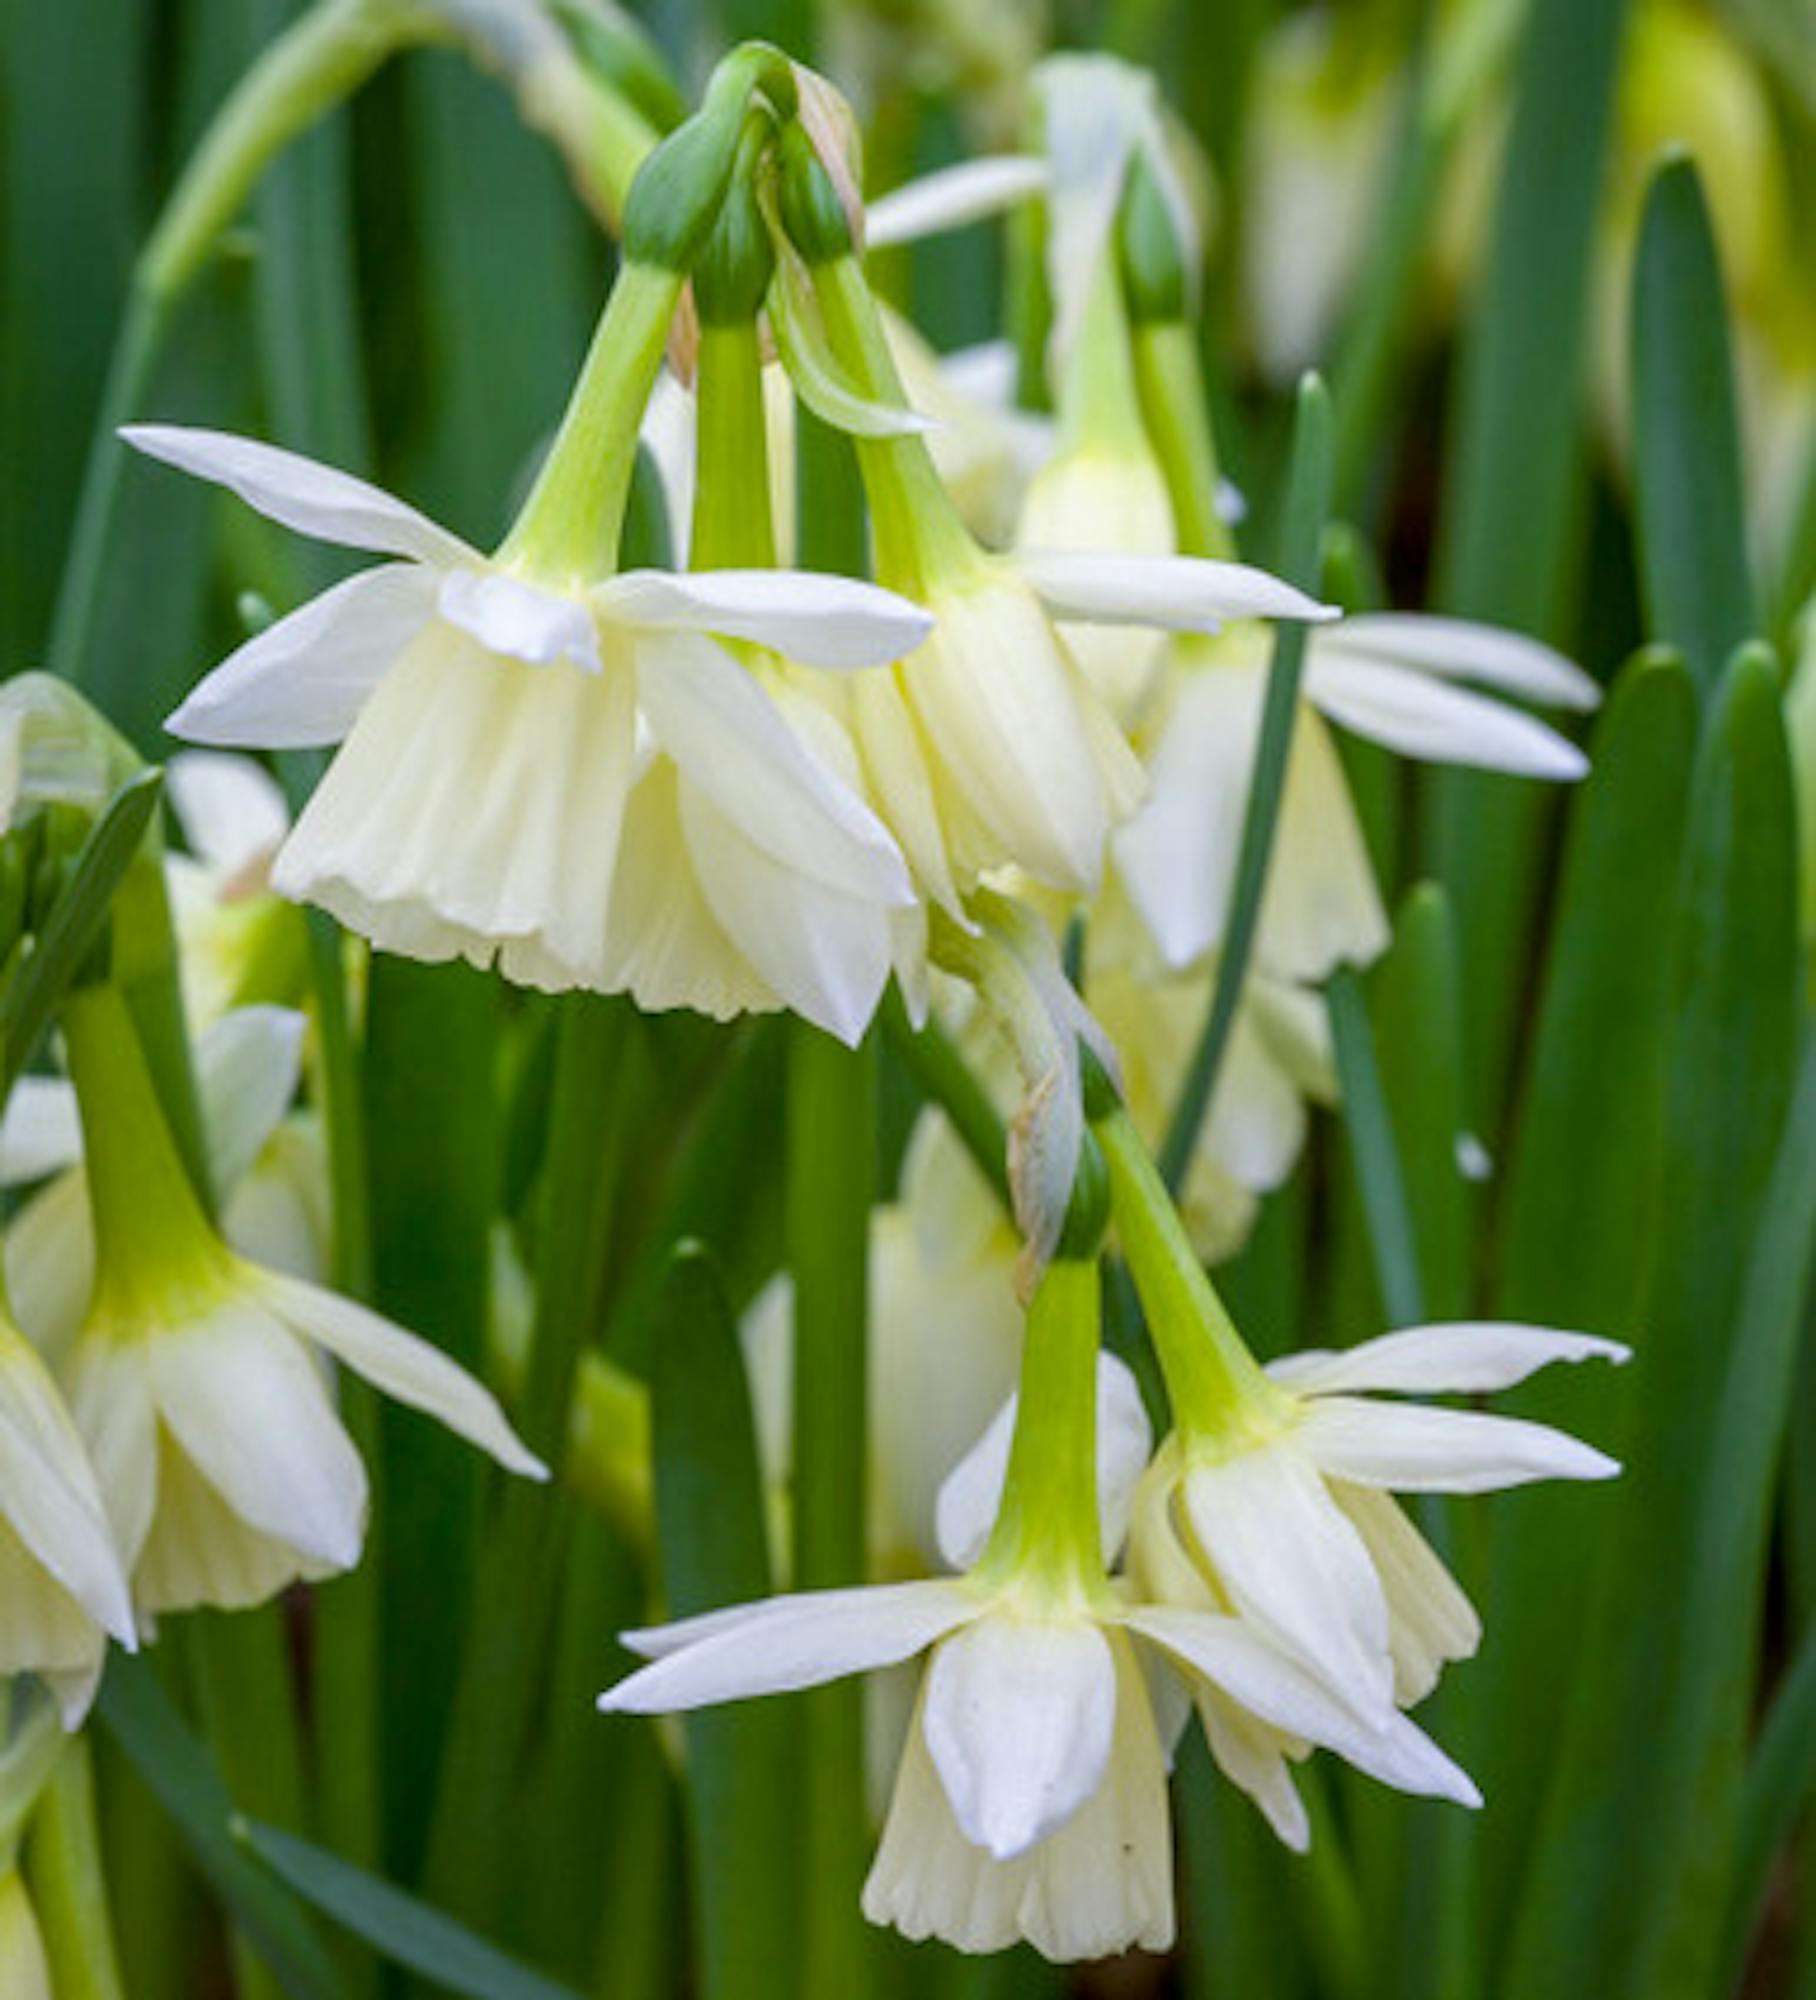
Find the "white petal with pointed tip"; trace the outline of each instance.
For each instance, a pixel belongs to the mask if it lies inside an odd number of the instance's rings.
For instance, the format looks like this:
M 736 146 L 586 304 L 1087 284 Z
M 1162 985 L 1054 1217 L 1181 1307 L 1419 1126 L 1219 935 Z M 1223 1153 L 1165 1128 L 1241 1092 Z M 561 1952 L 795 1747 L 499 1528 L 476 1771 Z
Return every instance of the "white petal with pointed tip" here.
M 1193 1533 L 1235 1609 L 1308 1664 L 1330 1688 L 1367 1709 L 1388 1706 L 1392 1679 L 1386 1604 L 1363 1540 L 1329 1494 L 1311 1458 L 1299 1448 L 1297 1431 L 1292 1442 L 1257 1446 L 1214 1464 L 1190 1466 L 1185 1475 L 1182 1501 Z
M 1477 1394 L 1510 1388 L 1552 1363 L 1604 1359 L 1619 1365 L 1630 1359 L 1631 1350 L 1621 1343 L 1598 1336 L 1516 1323 L 1456 1322 L 1416 1326 L 1370 1340 L 1344 1350 L 1309 1350 L 1280 1358 L 1267 1366 L 1270 1376 L 1302 1394 L 1363 1391 L 1395 1391 L 1414 1394 Z
M 596 587 L 591 594 L 603 617 L 652 631 L 694 631 L 755 642 L 802 663 L 825 668 L 860 669 L 888 664 L 914 649 L 932 628 L 931 614 L 895 593 L 859 580 L 803 571 L 725 569 L 690 572 L 631 571 Z
M 146 1341 L 148 1373 L 161 1422 L 192 1466 L 241 1521 L 303 1556 L 337 1571 L 359 1561 L 368 1491 L 364 1468 L 328 1399 L 320 1374 L 295 1336 L 254 1300 L 235 1298 L 187 1327 L 161 1327 Z
M 1315 652 L 1305 663 L 1304 695 L 1333 722 L 1405 756 L 1563 782 L 1580 778 L 1589 767 L 1585 754 L 1547 725 L 1519 709 L 1404 668 L 1352 657 L 1319 657 Z
M 1253 566 L 1199 557 L 1018 550 L 1013 561 L 1055 617 L 1087 622 L 1140 624 L 1184 632 L 1214 633 L 1231 619 L 1272 618 L 1321 621 L 1338 617 L 1337 608 L 1323 605 L 1283 580 Z
M 469 546 L 397 498 L 349 474 L 278 447 L 211 429 L 153 424 L 123 426 L 120 436 L 142 453 L 229 489 L 262 514 L 304 534 L 333 544 L 400 556 L 431 565 L 477 560 Z
M 271 774 L 250 757 L 204 751 L 183 751 L 172 756 L 165 765 L 165 789 L 192 853 L 214 871 L 229 877 L 237 876 L 274 852 L 290 827 L 290 814 L 283 791 Z
M 1104 1634 L 1089 1620 L 1050 1622 L 995 1614 L 978 1620 L 939 1643 L 931 1662 L 922 1721 L 928 1747 L 961 1829 L 969 1840 L 999 1860 L 1011 1859 L 1057 1831 L 1098 1788 L 1109 1757 L 1116 1711 L 1116 1671 Z
M 721 646 L 699 633 L 673 632 L 641 640 L 638 647 L 638 699 L 645 721 L 689 783 L 698 787 L 736 827 L 779 861 L 846 893 L 904 907 L 913 901 L 912 883 L 894 841 L 866 804 L 799 741 L 754 677 Z
M 660 1713 L 804 1688 L 911 1658 L 939 1638 L 983 1613 L 985 1601 L 967 1587 L 954 1581 L 923 1581 L 786 1595 L 711 1614 L 691 1623 L 686 1643 L 660 1632 L 626 1634 L 626 1642 L 638 1650 L 661 1651 L 655 1660 L 599 1696 L 599 1707 L 607 1712 Z
M 1381 614 L 1352 616 L 1313 637 L 1311 657 L 1347 654 L 1441 675 L 1473 679 L 1541 703 L 1587 712 L 1600 705 L 1601 691 L 1595 681 L 1561 653 L 1526 635 L 1468 621 L 1427 614 Z
M 25 1547 L 91 1618 L 130 1648 L 136 1641 L 126 1581 L 96 1482 L 76 1427 L 48 1370 L 28 1342 L 10 1327 L 0 1325 L 0 1513 Z
M 864 229 L 865 246 L 872 250 L 913 242 L 985 219 L 1042 193 L 1049 177 L 1044 159 L 1025 155 L 986 155 L 926 174 L 866 205 Z
M 471 636 L 488 651 L 540 667 L 566 661 L 596 675 L 604 671 L 598 635 L 591 612 L 584 601 L 493 569 L 455 568 L 441 576 L 436 605 L 442 618 Z
M 1601 1479 L 1616 1476 L 1621 1466 L 1607 1455 L 1559 1431 L 1527 1421 L 1472 1412 L 1331 1396 L 1310 1399 L 1296 1435 L 1305 1452 L 1325 1471 L 1338 1478 L 1399 1491 L 1480 1493 L 1548 1478 Z
M 294 1009 L 263 1005 L 236 1009 L 215 1022 L 197 1039 L 196 1078 L 208 1139 L 212 1176 L 224 1196 L 243 1178 L 289 1108 L 300 1078 L 306 1016 Z
M 330 745 L 346 737 L 378 682 L 433 618 L 437 573 L 416 564 L 384 565 L 346 579 L 250 639 L 204 678 L 166 722 L 167 731 L 184 740 L 211 745 L 282 749 Z
M 353 1301 L 319 1287 L 272 1273 L 257 1273 L 257 1283 L 273 1308 L 287 1324 L 324 1348 L 386 1395 L 432 1416 L 488 1454 L 505 1469 L 531 1478 L 547 1479 L 548 1469 L 522 1445 L 490 1391 L 439 1349 Z

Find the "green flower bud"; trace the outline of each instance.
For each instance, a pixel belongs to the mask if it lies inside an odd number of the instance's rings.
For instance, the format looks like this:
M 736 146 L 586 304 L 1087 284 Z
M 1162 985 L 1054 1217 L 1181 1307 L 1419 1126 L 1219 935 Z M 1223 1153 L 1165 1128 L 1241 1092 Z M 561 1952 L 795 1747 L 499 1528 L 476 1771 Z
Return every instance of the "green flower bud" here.
M 778 201 L 780 214 L 788 235 L 810 265 L 828 264 L 851 254 L 854 247 L 849 220 L 832 180 L 821 163 L 804 129 L 793 123 L 783 131 L 778 144 Z
M 705 325 L 729 326 L 755 321 L 774 273 L 775 251 L 751 180 L 761 148 L 768 140 L 769 122 L 765 117 L 747 120 L 744 145 L 713 229 L 693 270 L 694 302 Z
M 1187 267 L 1186 250 L 1150 162 L 1138 151 L 1132 157 L 1117 228 L 1122 276 L 1132 319 L 1139 323 L 1182 319 L 1187 316 L 1194 274 Z

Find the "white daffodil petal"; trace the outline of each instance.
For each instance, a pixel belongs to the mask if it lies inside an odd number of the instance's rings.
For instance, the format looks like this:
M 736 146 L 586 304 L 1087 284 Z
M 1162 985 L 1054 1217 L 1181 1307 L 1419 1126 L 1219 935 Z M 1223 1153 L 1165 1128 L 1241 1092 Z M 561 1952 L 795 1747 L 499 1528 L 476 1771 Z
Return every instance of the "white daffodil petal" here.
M 346 1570 L 359 1560 L 368 1490 L 364 1468 L 330 1403 L 321 1377 L 296 1337 L 251 1299 L 234 1298 L 207 1317 L 184 1327 L 159 1328 L 147 1341 L 147 1368 L 160 1419 L 185 1457 L 236 1515 L 256 1531 L 333 1570 Z
M 69 1167 L 83 1157 L 83 1141 L 73 1085 L 61 1077 L 23 1076 L 13 1085 L 0 1126 L 0 1186 L 26 1185 Z
M 1117 1708 L 1113 1743 L 1101 1784 L 1056 1833 L 1009 1861 L 997 1861 L 963 1836 L 929 1752 L 919 1713 L 908 1735 L 882 1839 L 863 1893 L 863 1912 L 874 1923 L 893 1925 L 911 1940 L 935 1936 L 966 1952 L 1000 1951 L 1022 1938 L 1055 1962 L 1100 1958 L 1135 1946 L 1164 1951 L 1173 1939 L 1172 1869 L 1164 1765 L 1141 1677 L 1125 1636 L 1107 1634 L 1116 1662 Z
M 728 570 L 690 572 L 631 571 L 597 586 L 591 594 L 603 617 L 651 631 L 701 632 L 754 642 L 805 664 L 825 668 L 859 669 L 887 665 L 915 649 L 933 625 L 930 613 L 893 592 L 859 580 L 807 571 Z
M 57 1370 L 88 1310 L 94 1286 L 94 1236 L 85 1173 L 78 1166 L 55 1176 L 25 1202 L 4 1234 L 6 1291 L 17 1322 Z
M 1213 633 L 1231 619 L 1270 618 L 1322 621 L 1339 617 L 1336 607 L 1323 605 L 1281 579 L 1253 566 L 1198 557 L 1148 554 L 1111 555 L 1074 551 L 1017 550 L 1014 563 L 1055 617 L 1093 623 L 1149 625 L 1173 631 Z
M 1295 1438 L 1315 1464 L 1335 1478 L 1401 1491 L 1480 1493 L 1548 1478 L 1601 1479 L 1618 1475 L 1619 1463 L 1594 1448 L 1549 1427 L 1522 1420 L 1472 1412 L 1331 1396 L 1310 1399 Z
M 982 156 L 931 172 L 866 205 L 864 228 L 865 246 L 872 250 L 905 244 L 964 227 L 1015 206 L 1042 193 L 1049 177 L 1044 159 L 1023 155 Z
M 522 1445 L 491 1392 L 438 1348 L 342 1295 L 289 1277 L 261 1271 L 256 1280 L 272 1309 L 294 1330 L 322 1347 L 390 1398 L 428 1414 L 488 1454 L 508 1471 L 539 1480 L 548 1478 L 548 1469 Z
M 10 1327 L 0 1326 L 0 1515 L 34 1558 L 95 1621 L 129 1647 L 135 1642 L 131 1602 L 100 1495 L 79 1434 L 52 1377 L 30 1344 Z
M 135 1572 L 157 1505 L 158 1420 L 148 1372 L 149 1341 L 116 1342 L 103 1336 L 85 1335 L 76 1344 L 69 1368 L 69 1406 L 87 1452 L 123 1564 L 129 1573 Z
M 685 836 L 703 894 L 720 927 L 789 1008 L 853 1048 L 863 1038 L 891 972 L 893 941 L 887 905 L 845 893 L 787 867 L 743 834 L 691 783 L 681 786 L 679 804 Z
M 193 475 L 226 487 L 259 512 L 298 532 L 329 543 L 399 556 L 432 565 L 479 560 L 467 544 L 401 501 L 352 475 L 274 446 L 210 429 L 154 424 L 124 426 L 119 435 L 139 451 Z
M 1153 1451 L 1152 1430 L 1133 1373 L 1118 1357 L 1101 1351 L 1097 1358 L 1097 1488 L 1104 1560 L 1112 1566 L 1126 1536 L 1135 1488 Z M 941 1486 L 934 1515 L 939 1554 L 955 1569 L 969 1569 L 983 1554 L 1000 1504 L 1019 1401 L 1018 1391 L 1006 1400 L 974 1447 L 955 1465 Z
M 1005 1615 L 980 1618 L 938 1644 L 929 1671 L 923 1724 L 930 1752 L 965 1837 L 999 1860 L 1011 1859 L 1055 1832 L 1097 1790 L 1110 1752 L 1116 1709 L 1116 1673 L 1109 1645 L 1094 1623 L 1023 1619 Z
M 1598 706 L 1602 692 L 1595 681 L 1561 653 L 1526 635 L 1468 621 L 1432 615 L 1383 613 L 1349 617 L 1311 640 L 1310 657 L 1352 655 L 1440 675 L 1468 678 L 1544 704 L 1587 712 Z
M 1395 1672 L 1395 1699 L 1402 1708 L 1410 1708 L 1432 1691 L 1446 1663 L 1473 1656 L 1481 1640 L 1481 1622 L 1467 1596 L 1390 1493 L 1345 1482 L 1333 1482 L 1333 1493 L 1362 1535 L 1387 1597 Z
M 1347 1350 L 1308 1350 L 1279 1358 L 1267 1367 L 1271 1377 L 1303 1394 L 1368 1391 L 1420 1394 L 1478 1394 L 1510 1388 L 1552 1363 L 1604 1359 L 1619 1365 L 1630 1359 L 1631 1350 L 1621 1343 L 1598 1336 L 1516 1323 L 1458 1322 L 1416 1326 L 1367 1341 Z
M 914 899 L 911 882 L 894 841 L 866 805 L 803 745 L 755 679 L 723 648 L 702 635 L 677 632 L 639 642 L 638 698 L 649 727 L 682 773 L 743 833 L 779 861 L 848 894 L 905 907 Z
M 165 764 L 165 790 L 192 853 L 216 873 L 232 880 L 270 857 L 289 829 L 290 813 L 282 788 L 266 769 L 250 757 L 194 750 L 175 753 Z
M 1208 1683 L 1200 1683 L 1198 1707 L 1208 1747 L 1219 1770 L 1256 1804 L 1278 1839 L 1295 1854 L 1309 1851 L 1311 1837 L 1310 1820 L 1293 1780 L 1288 1763 L 1287 1738 L 1234 1703 L 1219 1697 Z
M 969 1588 L 948 1579 L 785 1595 L 710 1614 L 665 1631 L 623 1635 L 634 1651 L 660 1651 L 656 1660 L 600 1695 L 598 1706 L 606 1712 L 660 1713 L 799 1689 L 905 1660 L 981 1613 L 983 1603 Z
M 1332 721 L 1405 756 L 1561 782 L 1580 778 L 1589 767 L 1584 753 L 1545 724 L 1520 709 L 1400 667 L 1351 657 L 1321 658 L 1314 654 L 1306 663 L 1303 685 L 1306 697 Z
M 346 737 L 375 686 L 433 616 L 436 572 L 412 563 L 368 569 L 339 583 L 246 642 L 202 680 L 166 722 L 168 732 L 187 741 L 213 745 L 279 749 L 330 745 Z
M 197 1040 L 196 1075 L 214 1182 L 224 1196 L 244 1177 L 290 1107 L 300 1076 L 306 1018 L 300 1011 L 261 1004 L 235 1010 L 212 1024 Z
M 1183 1500 L 1190 1527 L 1236 1610 L 1310 1665 L 1328 1686 L 1368 1708 L 1388 1705 L 1392 1678 L 1385 1599 L 1361 1537 L 1330 1495 L 1295 1434 L 1294 1443 L 1257 1446 L 1217 1463 L 1191 1466 L 1184 1479 Z

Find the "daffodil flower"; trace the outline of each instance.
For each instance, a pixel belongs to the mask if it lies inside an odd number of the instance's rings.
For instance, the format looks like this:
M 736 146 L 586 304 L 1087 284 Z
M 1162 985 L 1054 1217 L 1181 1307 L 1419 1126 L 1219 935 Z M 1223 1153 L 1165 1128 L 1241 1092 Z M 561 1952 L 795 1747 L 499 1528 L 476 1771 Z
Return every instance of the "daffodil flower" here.
M 1403 755 L 1553 781 L 1578 779 L 1588 767 L 1581 751 L 1534 716 L 1458 683 L 1471 681 L 1534 701 L 1582 711 L 1596 706 L 1600 691 L 1579 669 L 1537 640 L 1464 621 L 1411 614 L 1370 614 L 1317 628 L 1308 636 L 1302 690 L 1257 941 L 1259 962 L 1284 979 L 1319 982 L 1339 963 L 1367 963 L 1386 947 L 1388 926 L 1347 781 L 1327 721 Z M 1114 835 L 1117 877 L 1171 967 L 1186 968 L 1220 943 L 1226 923 L 1267 682 L 1269 650 L 1259 629 L 1216 643 L 1176 643 L 1168 691 L 1146 751 L 1152 793 L 1142 811 Z
M 785 1004 L 850 1041 L 860 1035 L 890 971 L 890 914 L 914 899 L 896 846 L 868 808 L 813 755 L 721 639 L 753 641 L 815 666 L 873 667 L 914 646 L 928 629 L 925 614 L 866 583 L 783 572 L 628 573 L 601 580 L 512 552 L 489 559 L 400 501 L 345 474 L 254 441 L 166 426 L 136 426 L 125 434 L 139 449 L 231 489 L 268 516 L 321 540 L 399 558 L 351 577 L 249 641 L 197 687 L 169 722 L 192 742 L 263 747 L 343 745 L 271 867 L 280 894 L 318 903 L 384 948 L 427 959 L 465 958 L 535 987 L 627 991 L 648 1007 L 690 1006 L 716 1016 Z
M 927 1656 L 925 1673 L 863 1907 L 871 1920 L 973 1951 L 998 1950 L 1023 1937 L 1054 1960 L 1096 1957 L 1137 1944 L 1161 1950 L 1174 1936 L 1165 1752 L 1137 1642 L 1165 1669 L 1294 1739 L 1326 1743 L 1396 1784 L 1469 1798 L 1468 1782 L 1401 1716 L 1363 1720 L 1265 1639 L 1227 1615 L 1134 1602 L 1107 1577 L 1152 1437 L 1127 1370 L 1095 1353 L 1097 1267 L 1063 1259 L 1050 1266 L 1031 1306 L 1023 1390 L 949 1479 L 938 1512 L 947 1558 L 970 1567 L 957 1577 L 785 1596 L 626 1636 L 652 1662 L 600 1697 L 605 1710 L 650 1714 L 797 1689 Z M 1079 1438 L 1060 1378 L 1083 1365 L 1087 1431 Z
M 80 1103 L 96 1253 L 94 1290 L 67 1367 L 72 1412 L 89 1454 L 140 1613 L 207 1604 L 231 1608 L 259 1602 L 298 1578 L 319 1577 L 352 1567 L 361 1553 L 368 1491 L 364 1467 L 334 1408 L 321 1356 L 332 1356 L 395 1399 L 428 1412 L 513 1472 L 541 1478 L 547 1472 L 517 1439 L 490 1393 L 437 1349 L 347 1298 L 256 1266 L 230 1252 L 203 1216 L 167 1131 L 124 1003 L 110 987 L 73 993 L 63 1004 L 64 1035 Z

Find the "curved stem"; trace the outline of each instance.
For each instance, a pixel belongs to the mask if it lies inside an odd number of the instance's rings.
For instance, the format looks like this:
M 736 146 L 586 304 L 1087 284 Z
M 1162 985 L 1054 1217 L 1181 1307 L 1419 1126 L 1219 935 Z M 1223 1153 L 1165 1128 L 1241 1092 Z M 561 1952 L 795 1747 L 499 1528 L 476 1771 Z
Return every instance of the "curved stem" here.
M 57 2000 L 125 2000 L 126 1989 L 119 1965 L 96 1820 L 92 1759 L 85 1735 L 69 1740 L 36 1810 L 27 1836 L 26 1867 Z

